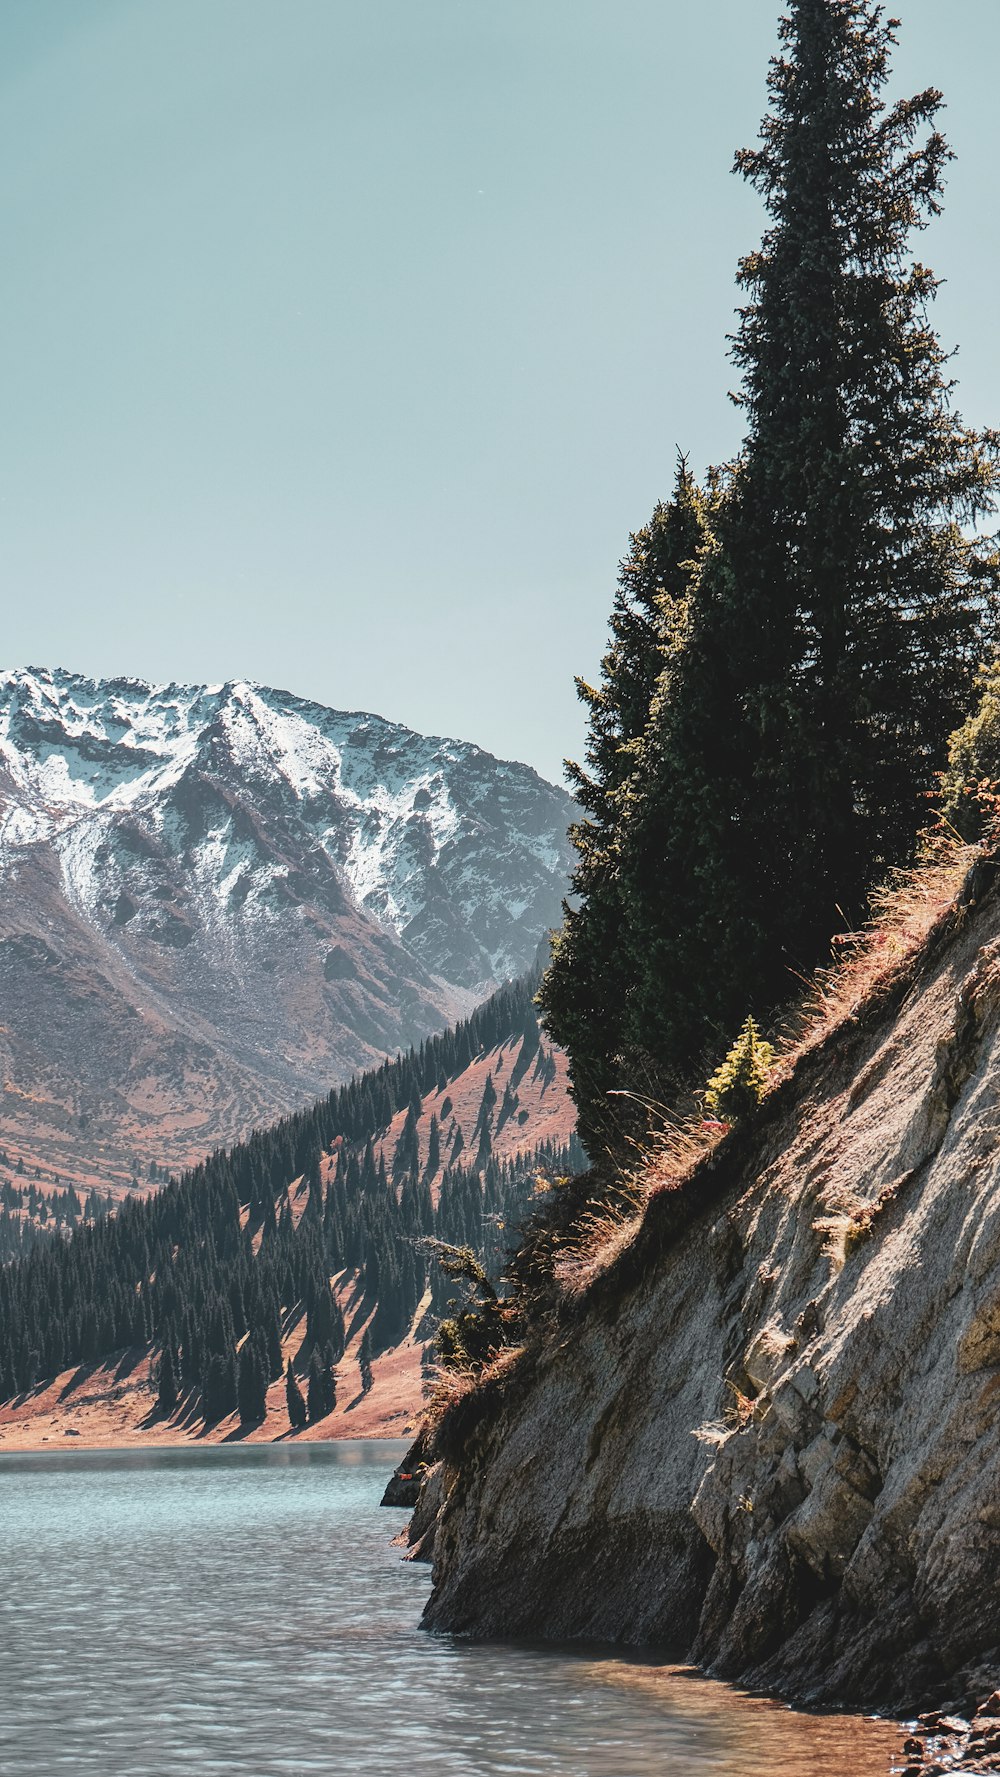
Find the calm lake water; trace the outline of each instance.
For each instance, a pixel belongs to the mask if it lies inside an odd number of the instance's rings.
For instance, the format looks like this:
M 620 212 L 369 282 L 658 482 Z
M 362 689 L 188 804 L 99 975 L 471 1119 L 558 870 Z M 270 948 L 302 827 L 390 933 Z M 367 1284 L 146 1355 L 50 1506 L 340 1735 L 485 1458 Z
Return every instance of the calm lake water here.
M 878 1724 L 800 1717 L 685 1674 L 591 1654 L 465 1643 L 421 1634 L 417 1625 L 430 1580 L 426 1568 L 402 1563 L 387 1541 L 406 1517 L 377 1507 L 382 1488 L 404 1445 L 356 1444 L 0 1456 L 0 1772 L 5 1777 L 229 1777 L 354 1777 L 422 1777 L 812 1777 L 886 1777 L 899 1733 Z

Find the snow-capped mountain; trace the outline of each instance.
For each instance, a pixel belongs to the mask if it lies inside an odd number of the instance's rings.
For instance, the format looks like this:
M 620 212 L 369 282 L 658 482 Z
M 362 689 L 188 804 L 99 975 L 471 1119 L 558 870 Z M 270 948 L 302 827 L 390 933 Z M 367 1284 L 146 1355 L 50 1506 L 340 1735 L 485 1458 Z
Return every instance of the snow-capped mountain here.
M 532 961 L 542 933 L 557 920 L 567 875 L 570 798 L 523 765 L 502 762 L 466 743 L 423 737 L 373 715 L 340 713 L 253 683 L 154 687 L 135 680 L 92 681 L 66 672 L 32 669 L 0 674 L 0 1054 L 6 1133 L 33 1124 L 69 1172 L 74 1141 L 128 1148 L 173 1163 L 304 1101 L 372 1060 L 435 1029 Z

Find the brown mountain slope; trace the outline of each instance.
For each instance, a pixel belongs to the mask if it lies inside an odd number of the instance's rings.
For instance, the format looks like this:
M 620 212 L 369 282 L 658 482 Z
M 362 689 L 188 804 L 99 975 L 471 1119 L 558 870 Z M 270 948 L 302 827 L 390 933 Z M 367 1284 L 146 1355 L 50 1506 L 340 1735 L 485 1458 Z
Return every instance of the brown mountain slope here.
M 234 1414 L 206 1428 L 193 1394 L 168 1418 L 155 1411 L 156 1386 L 150 1350 L 138 1348 L 116 1354 L 109 1363 L 71 1368 L 0 1407 L 0 1448 L 38 1448 L 68 1440 L 100 1448 L 139 1443 L 229 1440 L 273 1441 L 289 1435 L 283 1381 L 269 1388 L 267 1418 L 261 1425 L 243 1429 Z M 372 1360 L 372 1388 L 364 1392 L 359 1365 L 362 1339 L 375 1314 L 375 1303 L 365 1301 L 358 1272 L 342 1270 L 331 1279 L 348 1331 L 346 1350 L 337 1367 L 337 1405 L 334 1414 L 297 1435 L 310 1438 L 408 1435 L 414 1429 L 422 1407 L 430 1330 L 425 1320 L 431 1294 L 426 1292 L 402 1341 Z M 516 1084 L 516 1110 L 491 1137 L 491 1154 L 501 1163 L 534 1154 L 542 1144 L 565 1150 L 575 1130 L 575 1111 L 568 1096 L 565 1056 L 543 1044 Z M 438 1117 L 442 1132 L 462 1127 L 468 1144 L 461 1163 L 469 1166 L 476 1156 L 472 1137 L 489 1077 L 498 1090 L 494 1125 L 524 1040 L 520 1033 L 481 1054 L 443 1089 L 435 1088 L 424 1097 L 417 1125 L 420 1154 L 426 1162 L 432 1116 Z M 296 1359 L 306 1334 L 301 1303 L 284 1317 L 283 1355 Z M 400 1111 L 374 1144 L 376 1157 L 384 1157 L 389 1172 L 407 1114 Z M 306 1210 L 309 1189 L 302 1178 L 291 1181 L 289 1196 L 293 1221 L 298 1224 Z M 320 1160 L 320 1179 L 325 1190 L 334 1178 L 340 1143 Z M 437 1202 L 448 1152 L 438 1170 L 425 1175 Z

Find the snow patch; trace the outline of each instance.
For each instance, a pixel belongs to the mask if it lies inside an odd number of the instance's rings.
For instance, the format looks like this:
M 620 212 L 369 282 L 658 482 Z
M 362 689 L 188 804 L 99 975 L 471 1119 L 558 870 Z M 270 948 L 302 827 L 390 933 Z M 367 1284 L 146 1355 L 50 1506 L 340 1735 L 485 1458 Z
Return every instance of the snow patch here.
M 57 668 L 0 672 L 0 765 L 11 790 L 0 818 L 0 870 L 25 846 L 55 843 L 71 900 L 88 918 L 99 919 L 117 880 L 142 869 L 115 844 L 116 827 L 124 819 L 151 836 L 190 880 L 202 923 L 221 935 L 228 921 L 246 916 L 286 867 L 277 854 L 269 861 L 251 839 L 209 816 L 209 829 L 193 842 L 170 795 L 189 773 L 183 808 L 197 806 L 199 777 L 230 806 L 246 808 L 262 821 L 269 849 L 306 859 L 320 849 L 355 901 L 397 933 L 404 933 L 430 905 L 450 908 L 451 921 L 468 926 L 470 946 L 498 973 L 511 972 L 511 928 L 536 921 L 539 933 L 555 918 L 567 876 L 570 799 L 524 766 L 499 761 L 466 743 L 421 736 L 374 715 L 334 711 L 244 680 L 216 686 L 154 686 L 138 680 L 93 681 Z M 422 959 L 436 972 L 448 959 L 430 951 Z

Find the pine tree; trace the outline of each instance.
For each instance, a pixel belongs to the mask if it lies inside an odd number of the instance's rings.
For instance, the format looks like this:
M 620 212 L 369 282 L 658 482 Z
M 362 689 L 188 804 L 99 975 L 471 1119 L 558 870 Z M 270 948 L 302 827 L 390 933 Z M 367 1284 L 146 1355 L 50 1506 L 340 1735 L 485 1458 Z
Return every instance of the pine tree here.
M 263 1327 L 263 1338 L 266 1355 L 267 1371 L 269 1380 L 274 1381 L 279 1379 L 282 1373 L 282 1357 L 280 1313 L 276 1299 L 272 1299 L 264 1312 Z
M 217 1353 L 210 1358 L 206 1372 L 202 1393 L 202 1401 L 204 1417 L 207 1423 L 212 1424 L 234 1411 L 237 1405 L 237 1379 L 234 1353 L 230 1350 L 226 1355 Z
M 246 1339 L 240 1351 L 238 1371 L 238 1407 L 241 1424 L 258 1424 L 265 1419 L 267 1411 L 267 1376 L 259 1343 L 251 1336 Z
M 977 842 L 987 830 L 996 830 L 1000 810 L 1000 659 L 995 659 L 981 669 L 977 682 L 978 701 L 967 721 L 951 736 L 946 769 L 941 775 L 941 815 L 964 839 Z
M 372 1340 L 368 1327 L 366 1327 L 360 1343 L 358 1361 L 362 1392 L 366 1394 L 373 1388 L 372 1357 Z
M 333 1349 L 328 1345 L 322 1357 L 319 1352 L 314 1350 L 310 1363 L 308 1379 L 308 1414 L 310 1423 L 316 1423 L 332 1413 L 336 1403 L 336 1389 L 333 1371 Z
M 308 1423 L 308 1415 L 306 1403 L 294 1373 L 291 1359 L 288 1359 L 286 1371 L 286 1401 L 290 1428 L 293 1432 L 301 1429 Z
M 995 505 L 1000 439 L 967 431 L 952 409 L 946 356 L 927 319 L 936 279 L 910 256 L 910 236 L 937 212 L 948 148 L 934 124 L 941 96 L 933 90 L 885 107 L 894 26 L 871 0 L 792 0 L 769 81 L 771 104 L 758 147 L 740 154 L 736 166 L 763 196 L 770 218 L 762 244 L 739 267 L 746 298 L 733 344 L 748 432 L 740 459 L 719 482 L 707 540 L 668 623 L 648 722 L 635 741 L 624 732 L 616 632 L 601 691 L 591 694 L 590 774 L 578 777 L 587 820 L 577 831 L 579 908 L 567 916 L 543 990 L 549 1030 L 567 1045 L 586 1145 L 609 1134 L 608 1093 L 624 1086 L 660 1097 L 751 1010 L 766 1017 L 821 956 L 840 918 L 863 916 L 866 894 L 887 866 L 907 859 L 948 734 L 964 710 L 998 590 L 996 552 L 966 528 Z
M 437 1115 L 432 1114 L 430 1121 L 426 1175 L 431 1178 L 438 1172 L 441 1163 L 440 1134 Z
M 927 318 L 938 281 L 910 255 L 910 236 L 938 212 L 948 148 L 935 123 L 942 96 L 932 89 L 887 108 L 883 97 L 896 35 L 872 0 L 795 0 L 781 28 L 783 53 L 772 65 L 761 145 L 738 156 L 737 167 L 764 198 L 771 221 L 759 251 L 742 261 L 739 277 L 747 296 L 734 344 L 749 432 L 719 531 L 726 572 L 718 578 L 722 622 L 718 639 L 734 676 L 745 765 L 725 813 L 740 817 L 735 872 L 764 989 L 774 998 L 787 960 L 809 967 L 834 930 L 838 906 L 857 917 L 876 876 L 908 855 L 922 815 L 922 801 L 949 734 L 966 708 L 983 637 L 983 597 L 997 591 L 994 551 L 964 537 L 961 526 L 992 510 L 998 484 L 996 436 L 969 432 L 951 409 L 947 357 Z M 746 788 L 745 816 L 735 798 Z
M 493 1079 L 492 1072 L 488 1072 L 481 1100 L 474 1133 L 479 1133 L 485 1128 L 490 1128 L 493 1113 L 497 1100 L 497 1093 Z
M 705 1093 L 705 1107 L 711 1115 L 729 1123 L 735 1123 L 749 1116 L 759 1105 L 767 1089 L 775 1052 L 772 1046 L 763 1039 L 753 1018 L 748 1016 L 736 1042 L 710 1080 Z
M 420 1100 L 416 1096 L 409 1104 L 403 1128 L 395 1149 L 393 1160 L 393 1172 L 396 1177 L 405 1172 L 416 1172 L 419 1167 L 419 1137 L 418 1122 L 420 1114 Z
M 636 768 L 636 753 L 648 725 L 651 704 L 685 618 L 687 597 L 693 569 L 706 546 L 708 509 L 684 458 L 679 459 L 671 502 L 658 504 L 648 525 L 632 536 L 629 554 L 622 563 L 610 624 L 610 639 L 597 688 L 578 678 L 577 690 L 588 711 L 586 766 L 570 765 L 569 774 L 585 817 L 570 830 L 578 856 L 572 883 L 578 906 L 567 905 L 539 997 L 547 1031 L 569 1051 L 571 1083 L 584 1143 L 596 1155 L 614 1136 L 621 1118 L 620 1106 L 612 1106 L 607 1095 L 624 1083 L 622 1056 L 624 1002 L 632 986 L 622 949 L 625 922 L 619 852 L 623 797 Z M 512 1078 L 515 1089 L 538 1048 L 538 1030 L 530 1019 Z
M 306 1349 L 321 1348 L 343 1334 L 343 1317 L 333 1295 L 328 1278 L 325 1274 L 315 1274 L 310 1278 L 306 1293 L 307 1316 Z
M 169 1416 L 177 1406 L 178 1396 L 173 1348 L 171 1343 L 164 1343 L 159 1368 L 157 1407 L 164 1416 Z
M 329 1344 L 326 1348 L 323 1357 L 322 1375 L 324 1416 L 334 1413 L 337 1397 L 335 1368 L 339 1357 L 333 1345 Z

